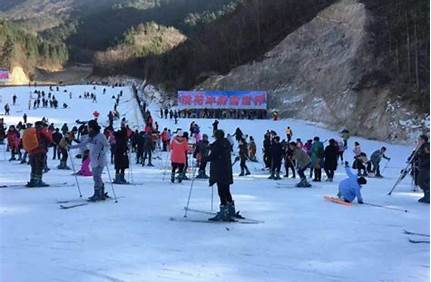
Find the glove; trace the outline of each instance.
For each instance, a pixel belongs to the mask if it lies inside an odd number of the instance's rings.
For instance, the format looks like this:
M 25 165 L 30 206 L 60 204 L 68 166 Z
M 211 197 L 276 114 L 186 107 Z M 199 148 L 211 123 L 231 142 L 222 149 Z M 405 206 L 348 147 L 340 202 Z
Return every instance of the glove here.
M 349 165 L 348 161 L 345 161 L 344 165 L 345 163 L 345 167 L 349 167 Z
M 235 159 L 235 161 L 239 161 L 240 159 L 240 157 L 238 155 Z
M 361 200 L 357 202 L 359 203 L 357 204 L 363 204 L 365 203 Z

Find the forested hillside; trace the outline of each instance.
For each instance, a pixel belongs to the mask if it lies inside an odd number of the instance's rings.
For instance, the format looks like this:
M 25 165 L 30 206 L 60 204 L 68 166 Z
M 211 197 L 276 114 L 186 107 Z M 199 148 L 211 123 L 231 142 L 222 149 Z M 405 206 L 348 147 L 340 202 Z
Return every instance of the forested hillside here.
M 0 66 L 11 68 L 15 66 L 20 66 L 28 73 L 32 72 L 36 66 L 42 67 L 48 69 L 55 69 L 61 67 L 68 59 L 68 53 L 67 48 L 63 42 L 56 43 L 41 39 L 40 37 L 28 33 L 11 23 L 0 19 Z

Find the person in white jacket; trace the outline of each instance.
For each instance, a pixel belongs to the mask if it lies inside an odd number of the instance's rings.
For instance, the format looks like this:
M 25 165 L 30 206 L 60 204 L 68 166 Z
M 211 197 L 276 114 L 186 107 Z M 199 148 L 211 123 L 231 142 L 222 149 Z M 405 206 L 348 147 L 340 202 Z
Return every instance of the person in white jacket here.
M 90 120 L 88 123 L 88 137 L 80 143 L 76 145 L 71 146 L 70 148 L 78 148 L 83 149 L 88 146 L 90 151 L 90 162 L 92 169 L 94 184 L 94 194 L 88 199 L 91 201 L 96 201 L 105 200 L 108 196 L 104 189 L 104 184 L 101 176 L 104 168 L 107 164 L 106 152 L 110 151 L 109 150 L 110 146 L 106 138 L 100 131 L 101 129 L 96 120 Z

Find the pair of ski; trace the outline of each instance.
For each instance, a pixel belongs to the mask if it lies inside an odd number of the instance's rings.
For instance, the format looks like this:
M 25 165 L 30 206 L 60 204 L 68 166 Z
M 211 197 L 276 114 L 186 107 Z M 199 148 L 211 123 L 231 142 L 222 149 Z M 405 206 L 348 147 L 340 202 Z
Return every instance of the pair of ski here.
M 430 236 L 430 235 L 422 233 L 411 232 L 406 230 L 404 230 L 404 234 L 410 235 L 414 236 L 425 237 L 429 238 Z M 422 243 L 426 244 L 430 244 L 430 241 L 428 240 L 417 240 L 410 238 L 408 239 L 410 243 L 418 244 Z
M 50 183 L 49 186 L 39 187 L 29 187 L 25 185 L 27 184 L 12 184 L 0 185 L 0 188 L 7 188 L 28 189 L 43 188 L 47 188 L 66 187 L 71 187 L 76 185 L 72 183 L 62 182 L 64 183 Z
M 230 223 L 251 224 L 255 224 L 264 223 L 264 221 L 249 218 L 245 218 L 241 216 L 236 217 L 231 219 L 233 220 L 229 221 L 215 221 L 196 219 L 190 219 L 186 217 L 182 218 L 183 219 L 178 219 L 171 217 L 170 220 L 173 221 L 186 221 L 190 222 L 207 223 Z M 190 212 L 204 214 L 210 216 L 214 216 L 218 213 L 214 212 L 201 210 L 184 207 L 185 212 Z
M 85 206 L 91 203 L 98 203 L 105 202 L 113 199 L 114 198 L 108 197 L 103 201 L 91 201 L 87 199 L 83 199 L 63 200 L 58 200 L 57 203 L 58 204 L 60 209 L 70 209 L 78 207 Z M 124 198 L 120 196 L 116 198 Z
M 298 188 L 300 189 L 307 188 L 305 189 L 312 188 L 312 186 L 306 187 L 298 187 L 297 184 L 289 183 L 284 183 L 276 182 L 276 187 L 281 189 L 282 188 Z

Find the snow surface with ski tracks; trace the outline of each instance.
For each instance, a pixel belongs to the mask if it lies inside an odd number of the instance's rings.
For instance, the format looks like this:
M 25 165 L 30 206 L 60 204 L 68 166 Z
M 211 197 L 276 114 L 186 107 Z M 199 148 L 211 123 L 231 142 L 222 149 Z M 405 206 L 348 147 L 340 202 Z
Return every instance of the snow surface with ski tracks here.
M 392 158 L 384 172 L 385 179 L 369 178 L 362 191 L 364 201 L 409 211 L 405 212 L 354 203 L 351 208 L 324 201 L 323 195 L 336 195 L 338 183 L 347 176 L 340 164 L 333 183 L 313 183 L 313 188 L 293 188 L 298 179 L 268 180 L 268 173 L 262 170 L 262 139 L 266 129 L 273 129 L 284 137 L 284 128 L 288 125 L 294 130 L 294 138 L 308 139 L 318 135 L 323 140 L 339 135 L 309 122 L 288 119 L 279 121 L 261 120 L 221 120 L 219 127 L 232 134 L 237 126 L 246 134 L 254 136 L 257 142 L 259 163 L 247 163 L 253 175 L 238 178 L 239 164 L 235 164 L 232 190 L 237 208 L 244 216 L 265 222 L 255 224 L 193 222 L 209 218 L 204 214 L 189 212 L 187 218 L 183 217 L 191 182 L 186 180 L 181 184 L 171 184 L 168 178 L 166 153 L 157 153 L 153 168 L 132 165 L 133 177 L 126 175 L 137 185 L 115 186 L 118 202 L 110 201 L 94 203 L 67 210 L 60 209 L 57 200 L 80 199 L 71 171 L 57 170 L 58 160 L 51 160 L 52 152 L 48 153 L 50 170 L 43 178 L 48 183 L 70 183 L 68 186 L 31 189 L 16 187 L 0 188 L 0 281 L 238 281 L 429 281 L 429 244 L 412 244 L 408 239 L 422 240 L 430 238 L 404 234 L 404 230 L 429 234 L 429 205 L 417 203 L 421 193 L 412 191 L 411 179 L 407 176 L 390 197 L 386 195 L 398 177 L 413 146 L 394 145 L 353 137 L 349 141 L 350 145 L 356 140 L 369 155 L 384 144 L 388 149 L 387 154 Z M 7 102 L 12 105 L 12 94 L 18 94 L 18 104 L 11 107 L 11 116 L 3 116 L 7 124 L 18 122 L 25 111 L 31 122 L 46 117 L 58 127 L 68 121 L 70 129 L 76 119 L 88 120 L 96 109 L 101 114 L 100 121 L 105 124 L 108 111 L 112 109 L 114 102 L 111 96 L 123 89 L 124 93 L 119 106 L 120 115 L 127 118 L 132 128 L 142 128 L 143 122 L 129 88 L 107 88 L 106 95 L 101 94 L 104 86 L 67 86 L 68 93 L 54 91 L 60 106 L 65 102 L 69 105 L 68 109 L 47 109 L 27 110 L 29 93 L 34 87 L 0 88 L 1 108 Z M 30 166 L 8 161 L 9 155 L 0 150 L 0 184 L 24 184 L 29 180 Z M 206 180 L 195 180 L 189 207 L 210 212 L 212 191 Z M 159 109 L 154 103 L 152 112 L 161 127 L 188 129 L 191 120 L 181 118 L 176 126 L 171 120 L 159 119 Z M 93 184 L 91 177 L 78 177 L 84 199 L 92 194 Z M 211 135 L 213 120 L 197 119 L 202 132 Z M 77 97 L 85 91 L 97 93 L 97 104 Z M 105 169 L 104 177 L 106 190 L 113 196 Z M 351 146 L 344 157 L 352 162 Z M 218 203 L 217 193 L 214 188 L 214 212 Z M 73 98 L 69 100 L 68 92 L 73 92 Z M 81 160 L 74 159 L 77 167 Z

